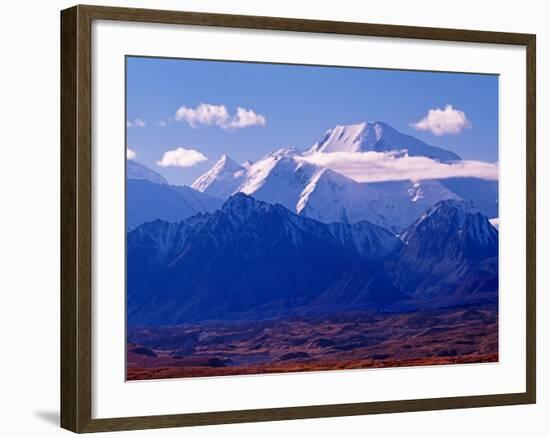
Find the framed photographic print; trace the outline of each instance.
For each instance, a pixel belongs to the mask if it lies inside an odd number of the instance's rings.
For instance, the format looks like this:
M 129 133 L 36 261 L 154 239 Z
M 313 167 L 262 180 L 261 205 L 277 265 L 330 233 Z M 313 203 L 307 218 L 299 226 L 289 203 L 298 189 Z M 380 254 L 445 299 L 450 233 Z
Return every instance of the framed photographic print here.
M 61 423 L 75 433 L 535 403 L 536 396 L 535 311 L 535 35 L 88 6 L 76 6 L 61 13 L 62 218 Z

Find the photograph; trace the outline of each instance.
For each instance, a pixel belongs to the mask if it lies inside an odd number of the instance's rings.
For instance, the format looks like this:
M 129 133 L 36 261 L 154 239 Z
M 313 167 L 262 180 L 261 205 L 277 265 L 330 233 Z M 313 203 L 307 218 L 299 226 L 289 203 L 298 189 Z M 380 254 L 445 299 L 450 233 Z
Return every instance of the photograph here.
M 2 159 L 2 271 L 0 287 L 7 299 L 2 311 L 2 406 L 6 406 L 1 436 L 50 438 L 99 433 L 98 438 L 310 438 L 375 436 L 413 438 L 540 438 L 549 427 L 550 379 L 539 378 L 550 362 L 544 291 L 550 288 L 550 189 L 547 119 L 550 114 L 549 60 L 550 30 L 543 2 L 462 2 L 458 7 L 431 0 L 368 3 L 346 0 L 335 2 L 185 0 L 86 2 L 5 2 L 2 32 L 5 57 L 1 95 L 4 111 Z
M 135 380 L 498 362 L 499 138 L 498 75 L 184 59 L 127 56 L 126 61 L 126 260 L 127 380 Z

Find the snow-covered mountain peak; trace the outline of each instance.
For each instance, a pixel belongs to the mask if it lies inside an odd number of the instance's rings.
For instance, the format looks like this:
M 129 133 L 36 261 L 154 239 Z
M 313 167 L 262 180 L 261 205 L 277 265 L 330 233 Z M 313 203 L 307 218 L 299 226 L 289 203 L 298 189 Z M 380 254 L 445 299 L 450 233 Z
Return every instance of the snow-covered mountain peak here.
M 371 121 L 348 125 L 338 125 L 333 128 L 326 131 L 323 137 L 309 152 L 362 152 L 376 149 L 375 146 L 382 141 L 386 132 L 393 134 L 398 132 L 395 129 L 385 123 L 377 121 Z
M 259 199 L 269 202 L 278 202 L 290 209 L 294 208 L 296 204 L 296 198 L 303 189 L 311 173 L 309 169 L 315 167 L 311 165 L 297 163 L 294 158 L 300 152 L 295 148 L 287 147 L 269 154 L 260 160 L 254 163 L 247 171 L 247 177 L 239 189 L 243 193 L 256 196 Z
M 320 168 L 315 171 L 302 192 L 296 205 L 296 213 L 327 223 L 334 222 L 344 222 L 355 223 L 365 219 L 381 227 L 392 228 L 382 215 L 373 208 L 372 202 L 376 197 L 375 191 L 371 190 L 370 186 L 359 183 L 345 176 L 327 168 Z
M 219 172 L 221 171 L 226 172 L 234 172 L 242 169 L 242 166 L 241 166 L 228 156 L 229 155 L 223 154 L 213 167 L 213 169 Z
M 364 121 L 363 123 L 351 125 L 338 125 L 333 128 L 326 131 L 324 135 L 319 142 L 314 145 L 309 151 L 309 153 L 316 152 L 356 152 L 360 151 L 361 139 L 367 125 Z
M 209 171 L 200 176 L 191 186 L 194 189 L 212 196 L 222 198 L 226 198 L 235 192 L 245 179 L 247 169 L 237 163 L 228 156 L 224 154 L 220 158 Z
M 293 157 L 300 154 L 302 152 L 296 148 L 291 146 L 287 146 L 279 149 L 267 155 L 264 159 L 267 158 L 271 157 L 277 159 L 279 159 Z
M 196 180 L 192 185 L 194 189 L 220 199 L 226 199 L 238 192 L 252 196 L 256 199 L 272 204 L 280 204 L 294 213 L 327 223 L 342 221 L 356 222 L 366 220 L 397 233 L 401 232 L 412 224 L 423 213 L 440 200 L 449 199 L 458 201 L 476 199 L 471 211 L 482 211 L 488 217 L 497 217 L 498 190 L 490 182 L 468 179 L 401 181 L 388 181 L 377 183 L 360 183 L 337 172 L 300 158 L 310 153 L 343 151 L 351 154 L 371 151 L 388 153 L 394 156 L 421 156 L 445 162 L 461 159 L 453 152 L 429 145 L 414 137 L 401 133 L 386 123 L 379 121 L 371 121 L 350 125 L 338 125 L 327 131 L 322 139 L 308 151 L 304 152 L 294 147 L 286 147 L 272 152 L 253 162 L 247 161 L 240 165 L 224 154 L 211 169 Z
M 324 136 L 305 153 L 310 154 L 317 152 L 363 152 L 374 151 L 381 152 L 406 150 L 410 156 L 423 156 L 442 161 L 452 161 L 461 159 L 458 155 L 448 150 L 429 145 L 414 137 L 400 132 L 391 126 L 381 121 L 372 121 L 349 125 L 339 125 L 325 132 Z

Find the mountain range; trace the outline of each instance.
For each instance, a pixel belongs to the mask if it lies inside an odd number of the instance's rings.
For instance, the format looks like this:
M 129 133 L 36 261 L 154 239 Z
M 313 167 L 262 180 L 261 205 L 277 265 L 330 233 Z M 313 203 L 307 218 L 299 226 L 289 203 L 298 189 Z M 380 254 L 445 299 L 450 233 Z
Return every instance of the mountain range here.
M 262 201 L 280 204 L 300 215 L 326 223 L 345 221 L 353 223 L 365 220 L 399 234 L 429 208 L 442 200 L 448 199 L 467 202 L 472 210 L 477 211 L 492 219 L 498 217 L 498 182 L 476 178 L 457 178 L 393 181 L 361 183 L 330 169 L 299 160 L 318 152 L 381 152 L 406 153 L 412 156 L 421 156 L 444 162 L 461 160 L 457 154 L 425 143 L 411 136 L 403 134 L 383 122 L 366 122 L 356 125 L 338 126 L 327 131 L 318 142 L 304 152 L 294 148 L 284 148 L 268 154 L 256 162 L 237 163 L 227 155 L 222 155 L 212 168 L 195 180 L 191 186 L 171 186 L 160 174 L 133 160 L 127 160 L 127 230 L 131 230 L 143 223 L 157 218 L 169 221 L 179 221 L 198 213 L 213 212 L 234 193 L 242 192 Z
M 388 231 L 366 221 L 351 224 L 342 222 L 327 224 L 298 215 L 279 204 L 264 203 L 239 192 L 230 198 L 216 212 L 199 214 L 178 223 L 156 220 L 142 225 L 127 235 L 127 316 L 129 325 L 174 325 L 192 321 L 240 318 L 258 318 L 359 307 L 381 310 L 397 306 L 420 307 L 455 305 L 496 299 L 498 287 L 498 232 L 482 214 L 470 212 L 465 203 L 449 200 L 439 202 L 421 217 L 398 238 Z
M 265 202 L 278 203 L 299 214 L 327 223 L 339 221 L 345 218 L 351 222 L 366 220 L 395 232 L 400 232 L 413 222 L 427 209 L 442 199 L 466 200 L 472 208 L 491 218 L 498 216 L 498 182 L 476 178 L 457 178 L 360 183 L 334 171 L 299 159 L 318 152 L 391 152 L 426 157 L 445 163 L 461 160 L 457 154 L 425 143 L 411 136 L 403 134 L 383 122 L 367 122 L 356 125 L 338 126 L 327 131 L 322 138 L 309 149 L 304 152 L 294 148 L 284 148 L 269 154 L 254 163 L 239 164 L 224 154 L 210 170 L 198 178 L 190 187 L 202 193 L 224 199 L 238 192 L 245 193 Z
M 299 159 L 323 152 L 382 152 L 405 153 L 447 163 L 461 160 L 458 155 L 401 133 L 383 122 L 368 122 L 356 125 L 338 126 L 327 131 L 320 140 L 307 150 L 284 148 L 266 155 L 258 161 L 239 164 L 225 154 L 189 187 L 170 185 L 160 174 L 133 160 L 127 160 L 126 206 L 127 240 L 127 319 L 131 326 L 175 325 L 186 322 L 222 319 L 256 319 L 360 308 L 387 311 L 449 307 L 498 301 L 498 182 L 474 178 L 455 178 L 361 183 L 331 169 Z

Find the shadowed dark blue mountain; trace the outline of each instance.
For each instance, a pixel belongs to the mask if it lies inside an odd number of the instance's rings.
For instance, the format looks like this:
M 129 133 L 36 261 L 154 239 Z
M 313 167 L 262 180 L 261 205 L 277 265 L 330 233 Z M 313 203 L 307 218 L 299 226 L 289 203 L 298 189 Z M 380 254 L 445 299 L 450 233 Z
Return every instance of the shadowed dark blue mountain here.
M 339 278 L 348 267 L 356 263 L 383 259 L 400 247 L 400 241 L 389 232 L 365 221 L 351 225 L 340 223 L 326 224 L 296 215 L 280 205 L 268 204 L 239 193 L 224 203 L 223 207 L 212 214 L 199 215 L 178 223 L 170 223 L 159 220 L 144 224 L 127 235 L 128 320 L 130 324 L 175 324 L 207 318 L 224 318 L 236 313 L 251 312 L 262 307 L 294 308 L 310 302 Z
M 365 221 L 354 224 L 338 223 L 325 224 L 293 213 L 281 205 L 264 203 L 240 193 L 230 198 L 220 209 L 211 214 L 199 214 L 176 224 L 159 220 L 144 224 L 127 235 L 128 321 L 130 325 L 173 325 L 209 319 L 257 319 L 303 312 L 324 311 L 361 307 L 376 310 L 408 302 L 421 307 L 442 307 L 496 296 L 498 288 L 498 233 L 480 213 L 471 213 L 464 202 L 442 201 L 432 208 L 398 238 L 384 229 Z
M 398 255 L 395 269 L 396 275 L 396 283 L 400 290 L 422 300 L 451 305 L 454 301 L 461 302 L 479 298 L 481 294 L 487 294 L 487 298 L 494 302 L 497 298 L 498 284 L 498 232 L 482 214 L 470 212 L 468 203 L 446 200 L 438 203 L 424 214 L 408 229 L 400 236 L 403 245 Z

